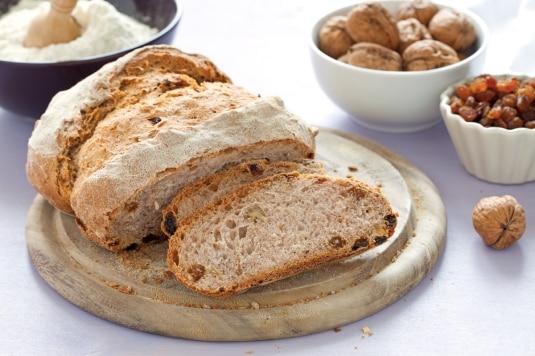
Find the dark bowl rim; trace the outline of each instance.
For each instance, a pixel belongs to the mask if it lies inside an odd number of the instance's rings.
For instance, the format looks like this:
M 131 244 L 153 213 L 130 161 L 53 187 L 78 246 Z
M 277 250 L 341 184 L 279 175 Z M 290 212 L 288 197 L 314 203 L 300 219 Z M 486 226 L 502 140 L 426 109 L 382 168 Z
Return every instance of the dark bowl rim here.
M 30 62 L 26 61 L 17 61 L 0 59 L 0 65 L 11 65 L 31 67 L 39 67 L 44 65 L 51 66 L 69 66 L 80 65 L 103 61 L 109 61 L 127 53 L 137 48 L 145 46 L 155 41 L 169 32 L 175 27 L 183 16 L 184 8 L 182 0 L 173 0 L 177 7 L 177 11 L 175 15 L 168 25 L 161 29 L 156 34 L 142 42 L 121 50 L 88 57 L 86 57 L 74 60 L 60 61 L 34 61 Z

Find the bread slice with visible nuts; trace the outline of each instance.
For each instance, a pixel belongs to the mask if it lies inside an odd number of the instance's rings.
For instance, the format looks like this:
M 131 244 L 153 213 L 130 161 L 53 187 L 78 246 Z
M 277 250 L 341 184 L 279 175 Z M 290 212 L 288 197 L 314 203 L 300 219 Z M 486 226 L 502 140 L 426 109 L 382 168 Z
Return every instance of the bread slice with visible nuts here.
M 195 212 L 184 219 L 169 240 L 168 263 L 178 280 L 193 290 L 206 295 L 217 297 L 228 297 L 245 291 L 255 286 L 270 283 L 330 263 L 359 254 L 383 243 L 394 234 L 397 218 L 388 201 L 377 188 L 352 179 L 318 174 L 301 174 L 294 172 L 274 175 L 243 186 Z
M 313 160 L 285 161 L 272 162 L 266 159 L 254 160 L 227 167 L 223 170 L 196 181 L 181 190 L 169 205 L 163 210 L 162 231 L 169 237 L 174 234 L 180 221 L 198 209 L 216 200 L 242 186 L 252 182 L 275 174 L 292 172 L 325 174 L 327 173 L 322 163 Z

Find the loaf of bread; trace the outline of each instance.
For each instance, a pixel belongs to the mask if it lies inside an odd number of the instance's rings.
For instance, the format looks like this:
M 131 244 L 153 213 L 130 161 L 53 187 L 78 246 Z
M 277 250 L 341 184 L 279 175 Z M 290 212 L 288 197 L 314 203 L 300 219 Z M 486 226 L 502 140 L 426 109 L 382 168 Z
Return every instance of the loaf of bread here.
M 235 165 L 196 181 L 181 190 L 169 205 L 163 210 L 162 231 L 169 237 L 174 234 L 180 221 L 198 209 L 218 199 L 242 186 L 257 180 L 279 173 L 286 173 L 296 171 L 300 173 L 308 173 L 327 174 L 321 163 L 313 160 L 301 160 L 293 162 L 285 161 L 271 162 L 265 159 L 249 161 L 238 165 Z
M 280 98 L 274 97 L 263 98 L 231 83 L 230 79 L 204 56 L 185 53 L 168 45 L 156 45 L 135 50 L 114 62 L 106 65 L 71 88 L 56 95 L 36 125 L 28 144 L 27 175 L 30 183 L 55 207 L 73 215 L 82 232 L 93 241 L 110 250 L 120 250 L 165 237 L 160 228 L 162 210 L 180 190 L 194 181 L 229 166 L 254 159 L 266 158 L 273 162 L 314 158 L 316 132 L 286 109 Z
M 278 174 L 252 182 L 199 209 L 181 221 L 180 225 L 169 241 L 168 263 L 178 280 L 194 291 L 214 297 L 227 297 L 245 291 L 254 286 L 265 284 L 361 253 L 385 242 L 393 233 L 398 220 L 389 203 L 378 189 L 352 179 L 336 177 L 323 174 L 302 174 L 294 172 Z

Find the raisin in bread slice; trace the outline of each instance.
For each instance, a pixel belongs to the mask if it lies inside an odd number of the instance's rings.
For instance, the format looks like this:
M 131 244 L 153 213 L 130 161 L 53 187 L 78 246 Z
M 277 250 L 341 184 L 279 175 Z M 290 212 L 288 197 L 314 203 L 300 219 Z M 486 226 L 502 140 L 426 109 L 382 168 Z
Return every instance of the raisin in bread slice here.
M 279 173 L 286 173 L 296 171 L 300 173 L 309 173 L 326 174 L 327 172 L 323 167 L 322 163 L 313 160 L 285 161 L 272 162 L 266 159 L 249 161 L 238 165 L 227 167 L 223 170 L 196 181 L 182 189 L 168 206 L 163 210 L 162 231 L 169 237 L 174 234 L 181 220 L 193 213 L 196 210 L 216 200 L 233 191 L 239 187 L 260 179 Z
M 263 98 L 231 83 L 230 79 L 205 57 L 183 52 L 171 46 L 157 45 L 138 49 L 103 67 L 68 90 L 56 95 L 39 121 L 29 141 L 27 172 L 30 181 L 42 195 L 58 208 L 75 215 L 77 225 L 89 239 L 110 250 L 121 250 L 165 237 L 160 228 L 162 210 L 183 187 L 228 165 L 254 159 L 266 158 L 274 161 L 314 158 L 316 130 L 312 129 L 285 108 L 281 99 L 277 97 Z
M 352 179 L 314 174 L 300 174 L 295 172 L 279 174 L 256 181 L 241 187 L 217 201 L 196 211 L 182 221 L 181 225 L 169 241 L 168 263 L 178 280 L 190 289 L 206 295 L 217 297 L 228 297 L 247 290 L 254 286 L 273 282 L 330 263 L 359 254 L 385 242 L 394 232 L 397 219 L 388 201 L 377 188 Z

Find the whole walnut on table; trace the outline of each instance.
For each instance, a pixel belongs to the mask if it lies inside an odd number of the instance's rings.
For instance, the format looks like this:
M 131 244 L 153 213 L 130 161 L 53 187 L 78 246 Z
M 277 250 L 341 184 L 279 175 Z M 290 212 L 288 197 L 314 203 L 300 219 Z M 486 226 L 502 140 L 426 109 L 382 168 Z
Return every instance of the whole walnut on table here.
M 472 219 L 474 228 L 486 245 L 499 250 L 507 248 L 521 238 L 526 228 L 526 216 L 523 208 L 513 196 L 507 195 L 502 196 L 494 196 L 482 198 L 473 208 Z

